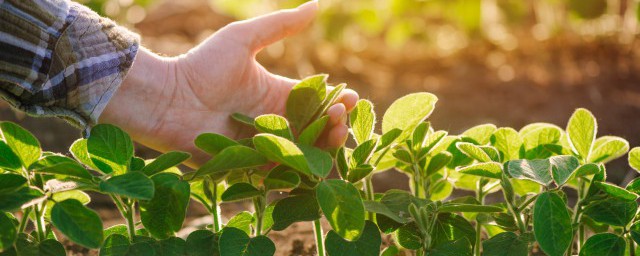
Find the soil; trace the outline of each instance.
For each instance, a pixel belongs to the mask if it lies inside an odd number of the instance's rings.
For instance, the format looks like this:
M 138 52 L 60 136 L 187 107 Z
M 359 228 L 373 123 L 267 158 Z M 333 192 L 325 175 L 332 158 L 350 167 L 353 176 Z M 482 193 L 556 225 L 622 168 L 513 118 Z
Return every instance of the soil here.
M 355 50 L 351 47 L 332 44 L 317 38 L 317 28 L 311 28 L 308 32 L 293 37 L 259 54 L 258 59 L 268 70 L 281 75 L 297 78 L 316 73 L 330 73 L 330 82 L 346 82 L 363 97 L 375 102 L 379 117 L 393 100 L 410 92 L 427 91 L 438 95 L 439 101 L 430 120 L 435 128 L 447 130 L 455 134 L 477 124 L 487 123 L 518 128 L 530 122 L 549 122 L 563 127 L 575 108 L 584 107 L 592 111 L 598 119 L 598 134 L 622 136 L 628 140 L 632 147 L 640 145 L 640 49 L 635 42 L 622 44 L 616 36 L 586 38 L 570 34 L 564 34 L 545 41 L 537 41 L 526 35 L 519 36 L 518 47 L 513 50 L 505 50 L 481 39 L 472 40 L 469 46 L 451 55 L 441 56 L 411 43 L 401 49 L 388 49 L 381 43 L 374 40 Z M 183 53 L 233 19 L 215 12 L 203 1 L 167 1 L 150 10 L 146 19 L 134 27 L 143 36 L 143 44 L 154 51 L 170 56 Z M 0 103 L 0 120 L 16 121 L 36 134 L 46 150 L 64 152 L 81 133 L 62 121 L 51 118 L 31 118 L 11 111 L 5 103 Z M 270 236 L 278 246 L 277 255 L 313 255 L 315 251 L 311 223 L 299 223 L 282 232 L 272 232 Z M 407 188 L 407 179 L 401 174 L 392 171 L 375 175 L 374 182 L 377 191 L 383 191 L 392 188 Z M 624 184 L 637 175 L 626 166 L 626 159 L 614 161 L 609 167 L 609 177 L 613 183 Z M 92 203 L 106 221 L 105 225 L 121 223 L 121 218 L 109 203 L 98 199 Z M 187 230 L 203 220 L 207 212 L 196 206 L 192 206 L 191 214 L 185 224 Z M 223 205 L 224 216 L 228 218 L 245 208 L 241 205 Z M 157 153 L 138 145 L 137 151 L 142 157 L 153 158 Z

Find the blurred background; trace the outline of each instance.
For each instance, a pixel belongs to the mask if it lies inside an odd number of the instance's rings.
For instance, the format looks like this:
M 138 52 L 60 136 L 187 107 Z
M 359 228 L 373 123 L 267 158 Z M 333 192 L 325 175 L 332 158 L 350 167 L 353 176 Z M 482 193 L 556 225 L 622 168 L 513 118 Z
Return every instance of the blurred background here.
M 330 83 L 344 82 L 375 103 L 379 117 L 393 100 L 413 91 L 427 91 L 436 94 L 440 99 L 430 120 L 436 129 L 444 129 L 457 134 L 477 124 L 486 123 L 519 128 L 530 122 L 550 122 L 563 127 L 576 107 L 589 108 L 599 120 L 599 135 L 611 134 L 624 137 L 634 146 L 640 145 L 640 45 L 638 41 L 640 13 L 639 0 L 320 0 L 321 13 L 315 24 L 301 34 L 270 46 L 258 55 L 259 62 L 272 72 L 294 78 L 320 73 L 330 74 Z M 294 7 L 306 1 L 291 0 L 85 0 L 80 2 L 141 34 L 143 45 L 160 54 L 174 56 L 185 52 L 228 23 L 285 8 Z M 81 133 L 61 120 L 50 118 L 32 118 L 11 110 L 6 103 L 0 101 L 0 120 L 16 121 L 36 134 L 46 150 L 64 152 Z M 612 163 L 608 168 L 611 182 L 626 184 L 635 174 L 626 167 L 626 158 Z M 378 175 L 374 182 L 380 190 L 393 187 L 406 188 L 406 179 L 400 174 L 387 173 Z M 137 153 L 146 158 L 154 157 L 157 153 L 138 145 Z

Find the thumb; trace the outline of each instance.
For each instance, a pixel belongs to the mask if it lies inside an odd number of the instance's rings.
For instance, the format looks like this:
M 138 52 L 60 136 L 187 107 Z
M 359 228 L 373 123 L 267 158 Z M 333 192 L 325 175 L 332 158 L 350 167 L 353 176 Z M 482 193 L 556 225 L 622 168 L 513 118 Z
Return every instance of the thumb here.
M 238 22 L 237 26 L 245 39 L 253 51 L 257 52 L 267 46 L 288 36 L 299 32 L 309 25 L 316 16 L 318 9 L 318 4 L 317 0 L 312 0 L 293 9 L 283 10 L 275 12 L 240 22 Z

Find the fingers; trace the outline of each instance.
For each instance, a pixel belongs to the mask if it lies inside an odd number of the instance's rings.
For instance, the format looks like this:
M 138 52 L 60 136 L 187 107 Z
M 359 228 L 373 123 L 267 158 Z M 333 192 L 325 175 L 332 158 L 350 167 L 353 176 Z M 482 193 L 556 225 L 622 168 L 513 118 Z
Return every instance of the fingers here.
M 318 2 L 314 0 L 301 5 L 294 9 L 283 10 L 236 23 L 233 33 L 238 33 L 235 37 L 248 43 L 251 49 L 256 52 L 267 46 L 288 36 L 299 32 L 309 25 L 315 17 L 318 9 Z
M 359 99 L 359 95 L 353 90 L 349 89 L 344 89 L 338 98 L 337 102 L 344 104 L 346 108 L 347 112 L 349 112 L 354 108 L 356 104 Z

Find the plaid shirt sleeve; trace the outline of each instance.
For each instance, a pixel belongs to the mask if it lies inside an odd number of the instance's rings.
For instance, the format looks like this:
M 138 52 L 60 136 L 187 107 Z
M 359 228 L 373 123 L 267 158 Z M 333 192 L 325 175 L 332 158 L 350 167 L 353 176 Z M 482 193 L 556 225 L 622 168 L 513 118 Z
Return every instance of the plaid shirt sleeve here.
M 97 123 L 98 118 L 121 83 L 132 64 L 139 46 L 139 37 L 135 34 L 79 4 L 68 0 L 0 0 L 0 95 L 14 107 L 32 115 L 61 117 L 80 127 L 88 128 Z

